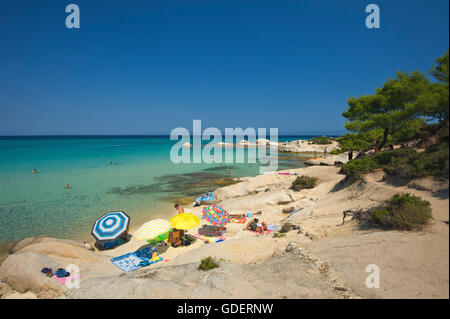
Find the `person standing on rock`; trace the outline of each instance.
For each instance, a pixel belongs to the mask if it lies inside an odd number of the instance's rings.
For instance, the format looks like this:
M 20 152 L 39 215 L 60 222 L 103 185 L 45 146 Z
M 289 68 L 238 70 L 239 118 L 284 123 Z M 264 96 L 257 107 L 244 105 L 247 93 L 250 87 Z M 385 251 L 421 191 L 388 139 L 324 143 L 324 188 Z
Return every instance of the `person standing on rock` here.
M 349 161 L 353 159 L 353 151 L 351 147 L 348 152 L 348 159 Z
M 326 159 L 327 157 L 327 148 L 326 146 L 324 150 L 324 154 L 323 158 Z

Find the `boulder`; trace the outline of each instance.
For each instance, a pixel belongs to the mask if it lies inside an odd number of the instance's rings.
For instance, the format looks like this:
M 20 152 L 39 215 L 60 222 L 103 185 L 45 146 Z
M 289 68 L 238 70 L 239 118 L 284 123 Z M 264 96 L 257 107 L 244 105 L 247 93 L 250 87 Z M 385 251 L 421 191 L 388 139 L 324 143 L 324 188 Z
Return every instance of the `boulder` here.
M 268 194 L 263 194 L 263 196 L 259 200 L 269 205 L 285 205 L 293 202 L 294 201 L 290 195 L 290 194 L 283 190 L 282 191 L 278 191 L 272 192 Z
M 244 299 L 250 297 L 257 298 L 343 298 L 352 292 L 334 290 L 334 283 L 320 273 L 320 269 L 314 264 L 312 259 L 300 248 L 291 246 L 288 252 L 283 252 L 260 263 L 237 264 L 220 261 L 220 267 L 206 271 L 198 270 L 199 261 L 181 265 L 157 268 L 147 268 L 119 276 L 90 279 L 85 280 L 79 289 L 72 289 L 66 294 L 66 298 L 117 298 L 121 299 L 132 298 L 222 298 Z
M 9 295 L 14 293 L 14 290 L 8 285 L 5 282 L 1 281 L 0 284 L 0 299 L 2 299 Z
M 282 227 L 281 228 L 280 232 L 282 233 L 286 233 L 292 230 L 293 229 L 293 225 L 289 223 L 284 223 Z
M 44 236 L 37 236 L 35 237 L 29 237 L 17 242 L 13 245 L 11 247 L 9 250 L 9 254 L 13 254 L 17 252 L 30 245 L 44 243 L 56 243 L 54 242 L 68 244 L 73 246 L 77 246 L 84 249 L 84 245 L 78 242 L 72 240 L 62 239 L 57 239 L 52 237 Z
M 68 289 L 53 278 L 47 277 L 41 273 L 41 268 L 48 267 L 54 269 L 60 268 L 61 266 L 53 261 L 53 260 L 41 254 L 30 251 L 20 253 L 8 256 L 0 267 L 0 278 L 17 292 L 22 293 L 31 292 L 40 298 L 53 298 L 61 295 Z
M 27 293 L 21 294 L 16 292 L 11 294 L 10 294 L 4 297 L 4 299 L 38 299 L 38 297 L 34 294 L 30 292 L 25 292 Z

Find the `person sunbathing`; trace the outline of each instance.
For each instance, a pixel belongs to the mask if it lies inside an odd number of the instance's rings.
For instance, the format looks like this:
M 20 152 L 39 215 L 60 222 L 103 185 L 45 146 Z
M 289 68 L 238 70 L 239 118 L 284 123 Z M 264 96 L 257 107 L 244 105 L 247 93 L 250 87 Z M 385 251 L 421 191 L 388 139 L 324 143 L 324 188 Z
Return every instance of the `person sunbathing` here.
M 259 223 L 259 220 L 255 218 L 253 220 L 248 223 L 245 229 L 248 230 L 263 234 L 264 232 L 268 230 L 267 225 L 265 222 Z

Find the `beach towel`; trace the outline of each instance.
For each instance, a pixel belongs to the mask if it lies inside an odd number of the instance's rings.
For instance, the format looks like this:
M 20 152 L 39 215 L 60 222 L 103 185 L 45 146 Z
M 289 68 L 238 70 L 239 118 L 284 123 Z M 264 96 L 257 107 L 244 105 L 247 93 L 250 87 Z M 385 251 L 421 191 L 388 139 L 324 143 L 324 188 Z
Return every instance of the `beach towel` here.
M 290 213 L 289 217 L 297 213 L 303 209 L 304 208 L 300 208 L 291 212 Z
M 217 227 L 208 225 L 203 225 L 203 227 L 198 229 L 198 234 L 203 236 L 216 237 L 224 235 L 226 232 L 227 231 L 223 229 L 217 230 Z
M 160 261 L 164 259 L 159 256 L 153 257 L 155 253 L 158 254 L 157 247 L 147 247 L 142 249 L 135 252 L 126 254 L 115 258 L 111 258 L 111 262 L 117 267 L 121 270 L 125 272 L 130 272 L 135 270 L 152 264 Z
M 69 282 L 76 279 L 80 279 L 82 277 L 78 274 L 71 274 L 67 277 L 62 277 L 52 276 L 62 285 L 63 285 L 67 282 L 65 281 L 69 281 Z
M 298 173 L 292 172 L 280 172 L 277 174 L 282 175 L 298 175 Z
M 226 240 L 226 238 L 225 237 L 221 235 L 217 237 L 211 237 L 205 236 L 198 234 L 194 234 L 193 236 L 200 240 L 207 242 L 207 241 L 212 243 L 213 242 L 220 242 Z
M 248 220 L 245 218 L 231 218 L 230 221 L 230 223 L 235 223 L 242 224 L 246 222 Z
M 212 193 L 208 193 L 199 196 L 194 200 L 194 204 L 197 203 L 205 202 L 214 201 L 215 197 L 216 196 Z
M 267 229 L 271 231 L 275 231 L 280 227 L 277 225 L 267 225 Z

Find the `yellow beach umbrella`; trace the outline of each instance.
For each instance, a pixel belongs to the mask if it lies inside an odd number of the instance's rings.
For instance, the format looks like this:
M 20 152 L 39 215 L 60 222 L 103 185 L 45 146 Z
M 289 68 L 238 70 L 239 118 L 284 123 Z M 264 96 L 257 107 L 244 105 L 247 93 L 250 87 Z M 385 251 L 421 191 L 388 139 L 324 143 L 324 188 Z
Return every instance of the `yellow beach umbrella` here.
M 172 229 L 172 225 L 167 220 L 163 219 L 154 219 L 142 225 L 134 234 L 135 238 L 139 240 L 149 239 L 153 239 L 159 235 L 167 232 Z
M 190 213 L 180 213 L 182 214 L 177 214 L 170 219 L 169 221 L 172 226 L 177 229 L 186 230 L 194 228 L 200 225 L 200 219 L 194 215 Z

